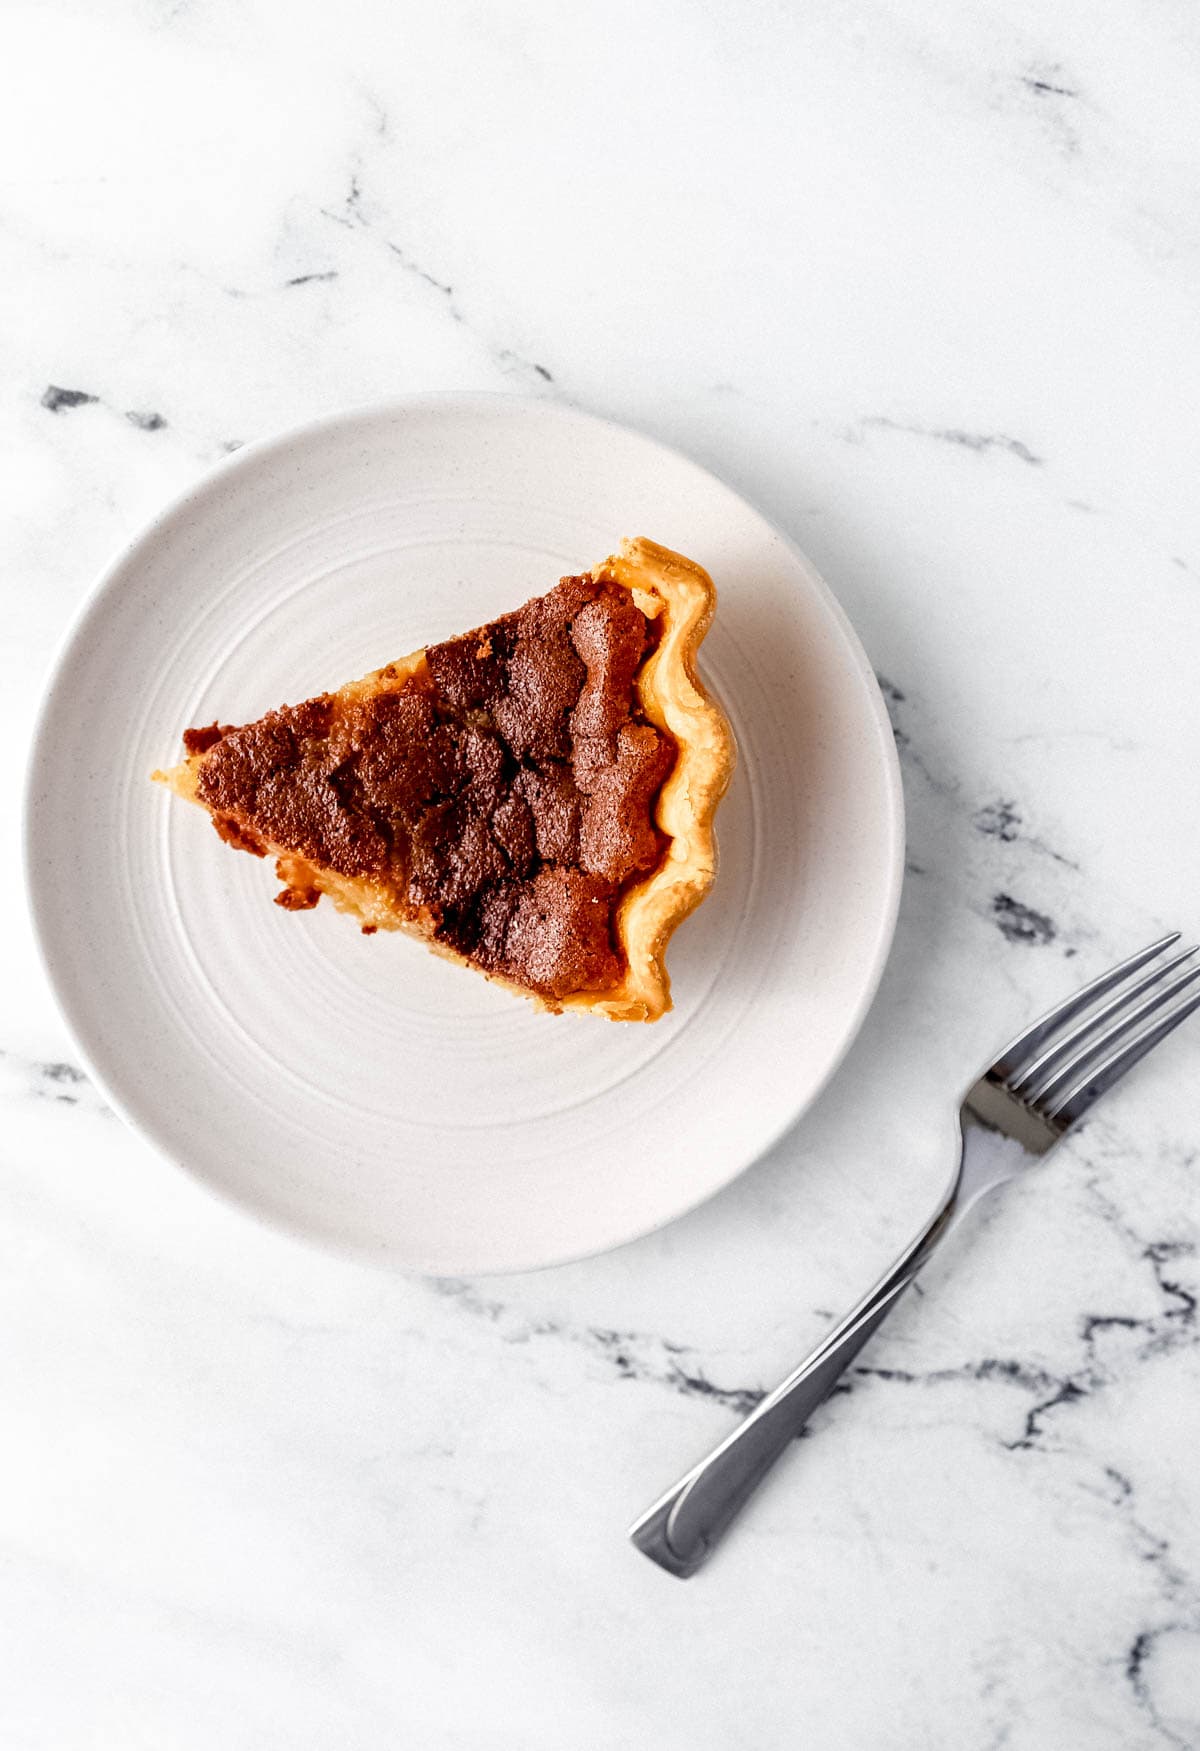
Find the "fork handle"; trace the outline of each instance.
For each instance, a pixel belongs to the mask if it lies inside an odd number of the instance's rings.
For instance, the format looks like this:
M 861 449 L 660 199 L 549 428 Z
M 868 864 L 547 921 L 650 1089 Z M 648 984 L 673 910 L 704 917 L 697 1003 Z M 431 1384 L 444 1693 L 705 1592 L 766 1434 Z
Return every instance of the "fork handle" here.
M 808 1356 L 743 1422 L 648 1510 L 630 1529 L 630 1537 L 642 1552 L 672 1574 L 686 1579 L 704 1564 L 737 1514 L 876 1330 L 917 1275 L 947 1231 L 956 1212 L 953 1194 L 868 1294 L 862 1299 Z

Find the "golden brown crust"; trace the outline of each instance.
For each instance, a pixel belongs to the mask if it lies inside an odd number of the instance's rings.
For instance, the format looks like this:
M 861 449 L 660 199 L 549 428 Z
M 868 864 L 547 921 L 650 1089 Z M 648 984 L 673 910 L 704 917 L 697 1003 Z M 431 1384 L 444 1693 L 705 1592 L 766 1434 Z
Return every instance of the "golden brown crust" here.
M 696 654 L 715 613 L 716 591 L 707 573 L 693 562 L 646 539 L 634 539 L 592 571 L 592 575 L 627 588 L 646 617 L 660 622 L 658 644 L 634 680 L 644 717 L 674 738 L 679 755 L 656 803 L 655 822 L 669 842 L 665 861 L 621 896 L 615 922 L 627 969 L 618 987 L 547 1000 L 514 981 L 490 973 L 494 981 L 546 1010 L 589 1012 L 627 1021 L 655 1021 L 672 1006 L 664 953 L 676 926 L 702 901 L 715 875 L 714 814 L 735 767 L 735 746 L 727 719 L 703 688 L 695 669 Z M 352 914 L 367 928 L 402 929 L 449 959 L 473 967 L 471 960 L 429 937 L 418 922 L 403 917 L 387 882 L 342 876 L 268 843 L 263 852 L 276 858 L 279 877 L 296 896 L 325 893 L 337 908 Z M 340 689 L 333 698 L 347 703 L 383 690 L 399 689 L 427 666 L 423 648 Z M 205 806 L 196 792 L 202 752 L 153 777 L 185 799 Z
M 658 798 L 655 822 L 670 842 L 665 862 L 623 896 L 617 914 L 617 929 L 627 962 L 627 973 L 617 989 L 563 999 L 564 1008 L 593 1011 L 615 1020 L 655 1021 L 672 1006 L 664 952 L 677 925 L 704 899 L 717 869 L 713 818 L 735 768 L 736 754 L 732 732 L 723 713 L 706 692 L 696 672 L 696 656 L 716 609 L 716 592 L 710 576 L 697 564 L 645 538 L 630 540 L 592 573 L 628 587 L 647 617 L 662 620 L 658 647 L 640 670 L 635 683 L 643 712 L 653 724 L 670 732 L 679 748 L 676 763 Z

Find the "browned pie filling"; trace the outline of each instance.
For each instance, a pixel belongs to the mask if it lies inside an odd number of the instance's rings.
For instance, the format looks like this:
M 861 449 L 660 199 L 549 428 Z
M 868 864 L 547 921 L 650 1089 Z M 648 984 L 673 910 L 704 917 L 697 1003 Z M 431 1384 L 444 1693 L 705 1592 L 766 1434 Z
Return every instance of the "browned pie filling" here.
M 275 711 L 242 729 L 215 725 L 186 732 L 188 754 L 203 754 L 196 788 L 224 838 L 259 855 L 281 844 L 323 869 L 388 884 L 399 913 L 482 968 L 550 998 L 616 986 L 626 969 L 613 918 L 622 892 L 661 863 L 666 843 L 654 824 L 655 800 L 677 757 L 674 740 L 638 714 L 633 678 L 653 645 L 656 630 L 622 586 L 586 576 L 564 578 L 554 590 L 477 631 L 427 649 L 425 666 L 391 689 L 396 671 L 381 671 L 378 689 L 345 698 L 330 694 Z M 292 885 L 277 900 L 292 909 L 316 905 L 320 891 Z

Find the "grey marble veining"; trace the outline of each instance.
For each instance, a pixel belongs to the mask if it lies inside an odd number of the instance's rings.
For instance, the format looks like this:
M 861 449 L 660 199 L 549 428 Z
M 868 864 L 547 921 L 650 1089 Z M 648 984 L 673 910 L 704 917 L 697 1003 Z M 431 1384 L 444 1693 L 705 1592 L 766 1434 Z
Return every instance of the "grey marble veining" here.
M 262 1231 L 150 1156 L 92 1090 L 55 1015 L 14 890 L 0 926 L 0 1405 L 0 1743 L 14 1751 L 374 1747 L 896 1751 L 1124 1751 L 1200 1745 L 1200 1038 L 1178 1036 L 1035 1177 L 992 1201 L 866 1351 L 709 1572 L 681 1588 L 625 1546 L 625 1523 L 785 1372 L 922 1222 L 949 1168 L 948 1114 L 977 1065 L 1039 1007 L 1166 927 L 1198 934 L 1195 651 L 1200 648 L 1200 523 L 1194 473 L 1200 327 L 1200 25 L 1187 7 L 892 4 L 439 7 L 121 0 L 99 11 L 56 1 L 0 20 L 0 355 L 4 368 L 0 731 L 16 785 L 46 662 L 97 569 L 166 500 L 242 443 L 336 408 L 423 388 L 517 389 L 606 414 L 680 445 L 762 504 L 828 576 L 877 666 L 901 754 L 909 822 L 908 875 L 894 953 L 875 1008 L 838 1079 L 797 1130 L 716 1202 L 621 1253 L 534 1277 L 430 1284 L 376 1275 Z M 18 866 L 14 809 L 0 813 L 4 868 Z

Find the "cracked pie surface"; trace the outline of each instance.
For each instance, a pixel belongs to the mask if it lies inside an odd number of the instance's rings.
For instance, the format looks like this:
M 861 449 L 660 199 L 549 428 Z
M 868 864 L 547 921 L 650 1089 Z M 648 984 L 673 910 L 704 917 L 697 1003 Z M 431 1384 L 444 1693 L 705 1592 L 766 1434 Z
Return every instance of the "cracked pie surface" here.
M 695 656 L 716 609 L 716 590 L 702 567 L 650 541 L 638 538 L 587 573 L 565 577 L 549 592 L 475 630 L 400 658 L 360 680 L 237 727 L 218 723 L 184 732 L 185 761 L 155 778 L 207 809 L 219 834 L 233 847 L 276 861 L 280 906 L 303 911 L 327 897 L 368 931 L 400 929 L 551 1011 L 588 1011 L 625 1021 L 654 1021 L 671 1007 L 665 953 L 674 928 L 703 899 L 715 875 L 713 816 L 734 767 L 734 744 L 727 721 L 696 675 Z

